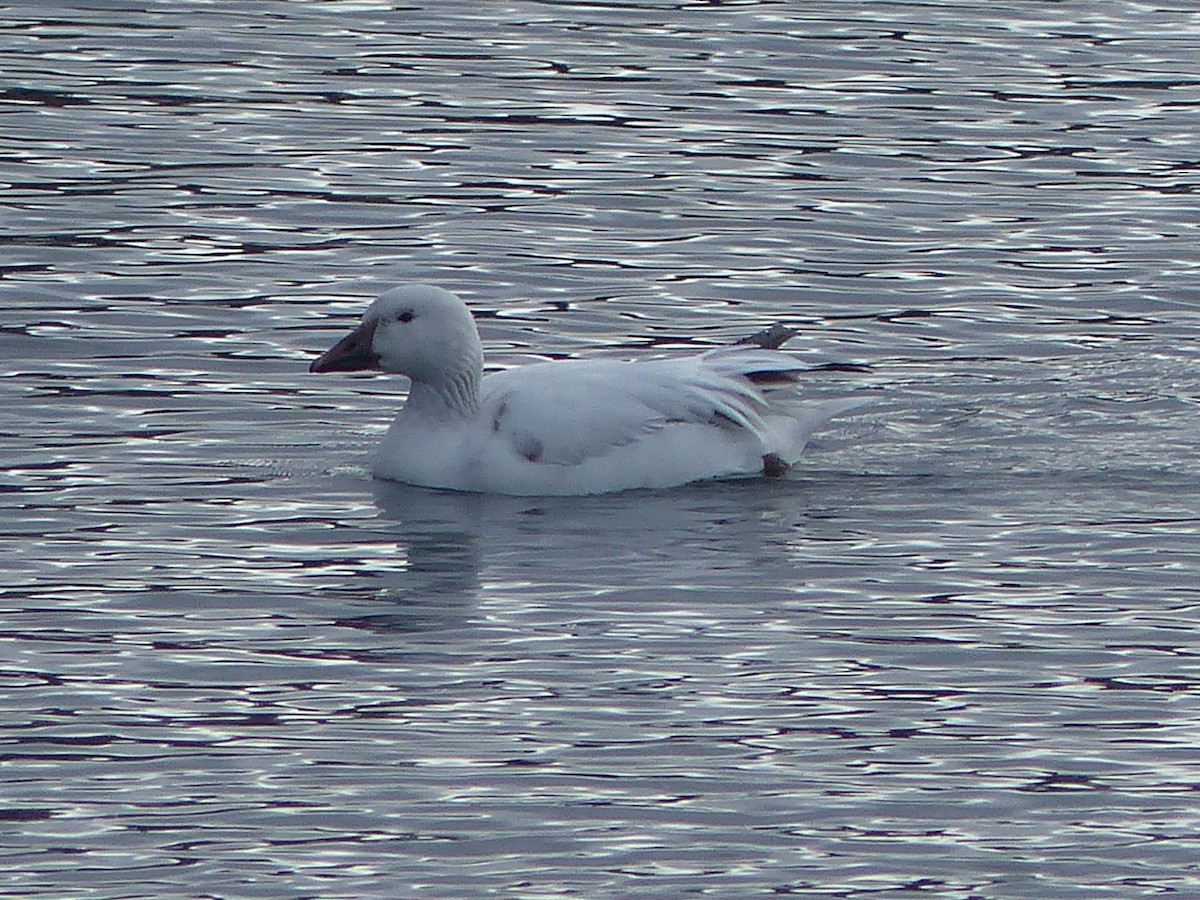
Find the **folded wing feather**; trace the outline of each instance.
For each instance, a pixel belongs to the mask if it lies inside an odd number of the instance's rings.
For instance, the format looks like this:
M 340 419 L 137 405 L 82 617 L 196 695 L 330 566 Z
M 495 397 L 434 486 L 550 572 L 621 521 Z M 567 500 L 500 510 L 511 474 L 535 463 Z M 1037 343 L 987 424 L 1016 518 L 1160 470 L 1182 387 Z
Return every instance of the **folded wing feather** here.
M 531 461 L 548 464 L 573 465 L 635 441 L 653 431 L 680 422 L 712 424 L 717 427 L 744 429 L 761 439 L 765 430 L 764 415 L 769 405 L 754 381 L 783 379 L 801 367 L 787 354 L 742 346 L 721 347 L 697 356 L 629 363 L 604 360 L 575 361 L 525 366 L 494 373 L 485 378 L 483 403 L 494 433 Z

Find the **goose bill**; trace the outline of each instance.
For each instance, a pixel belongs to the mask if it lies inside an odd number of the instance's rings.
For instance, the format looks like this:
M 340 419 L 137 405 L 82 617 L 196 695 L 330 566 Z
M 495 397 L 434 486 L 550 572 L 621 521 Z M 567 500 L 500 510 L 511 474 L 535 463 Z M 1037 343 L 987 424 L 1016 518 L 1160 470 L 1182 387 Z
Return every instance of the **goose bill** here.
M 310 364 L 309 372 L 318 373 L 374 369 L 379 367 L 379 358 L 372 346 L 375 327 L 375 322 L 362 324 Z

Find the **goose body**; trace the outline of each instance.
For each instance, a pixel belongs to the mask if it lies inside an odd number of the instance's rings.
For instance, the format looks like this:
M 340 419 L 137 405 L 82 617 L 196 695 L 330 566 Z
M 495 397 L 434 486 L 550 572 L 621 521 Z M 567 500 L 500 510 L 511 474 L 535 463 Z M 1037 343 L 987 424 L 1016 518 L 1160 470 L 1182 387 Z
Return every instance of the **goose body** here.
M 376 368 L 410 377 L 410 394 L 380 445 L 373 470 L 378 477 L 436 488 L 522 495 L 583 495 L 638 488 L 665 488 L 703 479 L 780 474 L 797 460 L 811 431 L 846 403 L 783 412 L 767 399 L 763 386 L 790 381 L 801 366 L 786 353 L 738 344 L 684 357 L 636 361 L 584 360 L 539 363 L 483 374 L 483 353 L 474 320 L 465 304 L 455 294 L 429 285 L 407 285 L 386 292 L 368 308 L 359 327 L 310 365 L 312 373 Z

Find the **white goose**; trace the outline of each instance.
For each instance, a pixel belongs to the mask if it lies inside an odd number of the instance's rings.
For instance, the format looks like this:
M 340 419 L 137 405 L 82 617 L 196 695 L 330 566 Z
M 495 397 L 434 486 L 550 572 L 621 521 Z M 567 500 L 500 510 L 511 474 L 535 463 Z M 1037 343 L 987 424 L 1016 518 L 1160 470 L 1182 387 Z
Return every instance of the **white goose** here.
M 540 363 L 484 374 L 482 348 L 472 314 L 455 294 L 429 285 L 407 285 L 385 292 L 367 310 L 359 327 L 312 363 L 309 371 L 318 373 L 376 368 L 410 377 L 411 392 L 380 446 L 373 472 L 379 477 L 434 488 L 522 495 L 583 495 L 637 488 L 664 488 L 702 479 L 782 474 L 797 460 L 810 433 L 827 418 L 858 403 L 834 402 L 784 413 L 769 401 L 761 387 L 791 382 L 802 366 L 786 353 L 738 344 L 684 357 L 638 361 L 584 360 Z

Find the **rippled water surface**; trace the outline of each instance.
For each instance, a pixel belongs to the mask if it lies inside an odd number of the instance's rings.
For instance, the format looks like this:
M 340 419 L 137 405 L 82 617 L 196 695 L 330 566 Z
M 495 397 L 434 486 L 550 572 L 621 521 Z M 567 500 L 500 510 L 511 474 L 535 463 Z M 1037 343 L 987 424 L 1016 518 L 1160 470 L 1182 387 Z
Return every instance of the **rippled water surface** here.
M 0 897 L 876 897 L 1011 898 L 1200 896 L 1200 424 L 1198 156 L 1200 17 L 1189 4 L 729 2 L 293 3 L 233 1 L 0 7 L 0 423 L 3 437 L 0 703 Z M 807 393 L 872 401 L 821 434 L 791 478 L 582 499 L 533 500 L 446 494 L 371 481 L 365 464 L 404 387 L 382 376 L 308 376 L 306 367 L 383 287 L 417 277 L 458 291 L 473 304 L 493 367 L 546 358 L 673 352 L 728 341 L 781 319 L 803 329 L 791 347 L 813 363 Z

